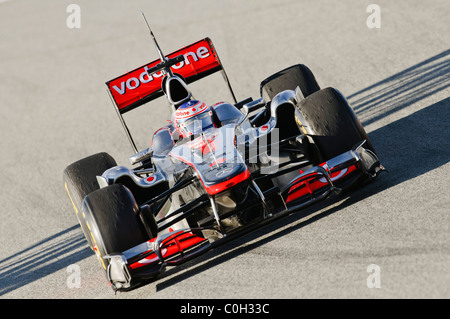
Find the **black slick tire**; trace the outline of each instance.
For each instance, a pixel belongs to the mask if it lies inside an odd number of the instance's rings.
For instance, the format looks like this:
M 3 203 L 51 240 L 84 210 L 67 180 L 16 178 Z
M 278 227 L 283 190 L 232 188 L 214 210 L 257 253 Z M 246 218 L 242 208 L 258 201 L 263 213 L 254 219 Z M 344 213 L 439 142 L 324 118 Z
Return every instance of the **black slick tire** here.
M 102 153 L 98 153 L 77 161 L 66 167 L 63 173 L 63 180 L 66 191 L 72 204 L 81 227 L 87 241 L 90 247 L 93 248 L 90 236 L 87 235 L 89 231 L 86 225 L 85 219 L 81 211 L 81 205 L 84 197 L 94 191 L 99 189 L 99 187 L 96 176 L 100 176 L 104 171 L 117 165 L 113 157 L 103 151 Z
M 295 90 L 298 85 L 304 97 L 306 97 L 319 90 L 320 88 L 311 70 L 306 66 L 302 64 L 297 64 L 276 73 L 262 81 L 260 85 L 260 94 L 266 101 L 270 101 L 277 94 L 285 90 Z
M 352 149 L 358 143 L 366 140 L 364 147 L 374 152 L 374 150 L 369 138 L 356 115 L 343 95 L 337 90 L 333 88 L 325 88 L 310 95 L 298 103 L 298 109 L 301 114 L 301 120 L 296 121 L 301 123 L 301 130 L 306 132 L 312 138 L 320 153 L 322 161 L 325 161 Z
M 120 184 L 114 184 L 95 191 L 86 196 L 82 205 L 82 211 L 85 216 L 91 239 L 94 246 L 94 250 L 104 269 L 106 270 L 109 262 L 104 256 L 123 252 L 150 239 L 139 217 L 139 208 L 131 192 L 124 186 Z

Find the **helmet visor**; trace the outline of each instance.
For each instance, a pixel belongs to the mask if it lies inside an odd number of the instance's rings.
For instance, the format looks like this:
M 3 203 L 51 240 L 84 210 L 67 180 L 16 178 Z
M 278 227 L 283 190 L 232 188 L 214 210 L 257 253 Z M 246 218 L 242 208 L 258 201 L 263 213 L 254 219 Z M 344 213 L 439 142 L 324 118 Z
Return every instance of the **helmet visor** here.
M 213 126 L 212 117 L 212 116 L 211 112 L 205 112 L 189 119 L 182 123 L 180 123 L 180 127 L 183 132 L 187 135 L 193 135 L 199 133 L 204 130 Z

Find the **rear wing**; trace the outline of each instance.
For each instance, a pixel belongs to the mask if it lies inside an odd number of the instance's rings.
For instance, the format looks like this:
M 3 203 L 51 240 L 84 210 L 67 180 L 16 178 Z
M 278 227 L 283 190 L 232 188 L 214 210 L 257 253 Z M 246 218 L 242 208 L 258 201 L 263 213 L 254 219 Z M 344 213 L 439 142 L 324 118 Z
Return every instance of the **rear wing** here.
M 162 60 L 158 59 L 135 69 L 105 83 L 120 115 L 125 113 L 163 95 L 162 82 L 165 76 L 164 71 L 159 71 L 152 74 L 149 70 L 158 66 Z M 235 102 L 237 102 L 227 76 L 212 42 L 208 37 L 203 39 L 167 55 L 166 58 L 174 58 L 181 55 L 184 55 L 184 60 L 176 64 L 171 67 L 172 72 L 182 77 L 187 84 L 191 83 L 202 78 L 218 71 L 221 71 Z

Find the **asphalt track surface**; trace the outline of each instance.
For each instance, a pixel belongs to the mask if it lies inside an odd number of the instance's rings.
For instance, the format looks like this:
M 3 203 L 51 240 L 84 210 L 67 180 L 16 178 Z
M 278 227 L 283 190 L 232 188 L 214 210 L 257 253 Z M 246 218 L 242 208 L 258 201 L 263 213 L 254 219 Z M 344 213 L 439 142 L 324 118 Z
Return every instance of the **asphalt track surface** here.
M 0 298 L 372 298 L 450 298 L 450 173 L 450 97 L 450 49 L 448 1 L 376 1 L 381 9 L 381 28 L 368 29 L 366 8 L 372 1 L 275 1 L 119 1 L 13 0 L 0 3 L 0 204 Z M 128 165 L 128 157 L 133 153 L 108 97 L 104 82 L 158 57 L 141 16 L 145 11 L 163 50 L 167 53 L 207 36 L 213 40 L 238 98 L 259 97 L 259 81 L 292 64 L 303 63 L 310 67 L 322 87 L 334 86 L 347 97 L 369 134 L 382 162 L 390 171 L 368 186 L 349 195 L 290 216 L 226 244 L 144 286 L 127 293 L 113 294 L 95 257 L 86 245 L 62 182 L 62 170 L 73 161 L 101 151 L 109 152 L 121 165 Z M 140 148 L 148 146 L 152 132 L 166 123 L 169 113 L 166 102 L 162 100 L 125 115 Z M 192 87 L 196 96 L 209 103 L 230 99 L 219 75 Z M 81 29 L 68 29 L 66 8 L 73 2 L 81 7 Z M 69 288 L 67 282 L 74 265 L 81 270 L 80 288 Z M 370 265 L 378 267 L 380 288 L 368 288 L 368 277 L 374 273 Z

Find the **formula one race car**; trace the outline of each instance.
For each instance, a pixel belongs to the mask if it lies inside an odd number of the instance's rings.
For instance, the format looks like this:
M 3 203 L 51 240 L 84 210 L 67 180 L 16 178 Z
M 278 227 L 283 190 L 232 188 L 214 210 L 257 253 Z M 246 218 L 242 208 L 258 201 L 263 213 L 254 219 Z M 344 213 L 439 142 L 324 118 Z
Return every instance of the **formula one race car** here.
M 167 266 L 176 266 L 205 252 L 226 240 L 339 193 L 344 189 L 357 187 L 375 178 L 383 168 L 366 133 L 343 95 L 334 88 L 321 89 L 310 69 L 302 64 L 291 66 L 263 80 L 260 85 L 261 97 L 255 100 L 251 98 L 238 102 L 211 40 L 207 37 L 166 56 L 162 52 L 150 30 L 160 58 L 106 83 L 116 111 L 136 154 L 129 158 L 133 168 L 118 166 L 113 158 L 106 153 L 99 153 L 70 164 L 64 171 L 64 183 L 87 241 L 104 268 L 108 281 L 114 290 L 127 290 L 163 272 Z M 154 132 L 151 147 L 138 151 L 122 114 L 164 95 L 167 97 L 172 113 L 171 123 Z M 187 84 L 221 70 L 234 101 L 209 105 L 194 98 Z

